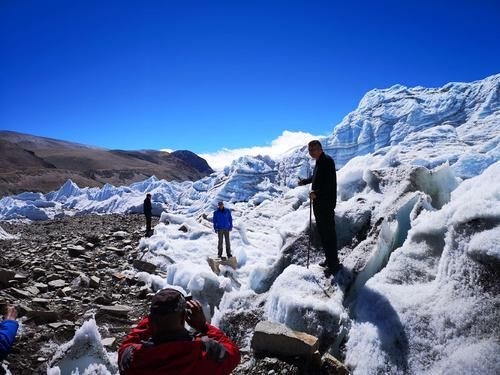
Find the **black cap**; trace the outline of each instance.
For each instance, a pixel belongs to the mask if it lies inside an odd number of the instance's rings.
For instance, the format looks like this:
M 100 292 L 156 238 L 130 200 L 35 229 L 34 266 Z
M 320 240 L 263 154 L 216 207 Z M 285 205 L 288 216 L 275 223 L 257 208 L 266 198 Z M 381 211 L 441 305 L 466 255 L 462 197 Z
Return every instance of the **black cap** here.
M 184 311 L 186 308 L 186 301 L 184 295 L 179 291 L 175 289 L 170 288 L 166 288 L 161 290 L 155 294 L 152 299 L 150 313 L 152 315 L 161 315 L 173 313 L 178 313 Z

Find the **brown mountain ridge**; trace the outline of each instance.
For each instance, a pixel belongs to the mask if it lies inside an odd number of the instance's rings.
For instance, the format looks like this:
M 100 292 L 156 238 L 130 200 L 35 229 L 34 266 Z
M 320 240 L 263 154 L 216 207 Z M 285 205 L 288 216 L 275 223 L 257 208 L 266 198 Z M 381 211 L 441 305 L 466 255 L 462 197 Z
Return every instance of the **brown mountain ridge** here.
M 184 150 L 171 153 L 154 150 L 139 150 L 135 151 L 121 150 L 111 150 L 54 139 L 8 131 L 0 131 L 0 197 L 27 191 L 47 192 L 58 189 L 67 179 L 71 179 L 80 186 L 100 187 L 107 182 L 116 186 L 125 185 L 144 180 L 153 175 L 161 179 L 182 181 L 187 180 L 197 180 L 213 172 L 206 161 L 194 153 Z

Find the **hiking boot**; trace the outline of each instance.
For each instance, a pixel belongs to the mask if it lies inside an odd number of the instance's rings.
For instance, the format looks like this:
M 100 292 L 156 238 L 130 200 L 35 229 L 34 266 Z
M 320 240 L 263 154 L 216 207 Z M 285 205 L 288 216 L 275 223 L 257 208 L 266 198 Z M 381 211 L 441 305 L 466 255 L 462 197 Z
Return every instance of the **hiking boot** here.
M 327 267 L 324 271 L 325 277 L 329 277 L 336 274 L 338 272 L 343 268 L 343 265 L 341 264 L 337 264 L 336 266 L 332 267 Z
M 331 277 L 334 273 L 330 268 L 325 268 L 325 270 L 323 272 L 325 277 L 327 278 Z

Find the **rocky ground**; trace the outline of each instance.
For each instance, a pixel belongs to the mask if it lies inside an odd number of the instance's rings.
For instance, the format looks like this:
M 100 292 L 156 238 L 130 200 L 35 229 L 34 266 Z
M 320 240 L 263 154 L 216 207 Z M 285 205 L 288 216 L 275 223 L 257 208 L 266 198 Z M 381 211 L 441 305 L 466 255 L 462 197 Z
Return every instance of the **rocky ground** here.
M 130 328 L 140 317 L 147 313 L 149 290 L 139 281 L 123 275 L 122 271 L 132 268 L 134 260 L 141 256 L 135 249 L 144 232 L 144 217 L 140 215 L 87 215 L 29 224 L 15 223 L 2 223 L 2 227 L 9 233 L 18 235 L 19 239 L 0 241 L 0 266 L 3 270 L 0 276 L 0 304 L 15 303 L 19 310 L 21 327 L 11 353 L 8 358 L 9 368 L 13 374 L 45 374 L 47 365 L 58 345 L 65 343 L 72 338 L 76 329 L 86 320 L 95 314 L 96 320 L 109 351 L 115 351 Z M 117 304 L 132 308 L 124 310 L 108 308 Z M 4 270 L 10 270 L 17 274 L 12 277 Z
M 124 271 L 133 269 L 142 254 L 136 249 L 145 229 L 144 217 L 140 215 L 114 215 L 77 216 L 43 222 L 25 223 L 2 223 L 2 227 L 9 233 L 17 235 L 17 239 L 0 241 L 0 310 L 6 302 L 18 306 L 20 327 L 14 346 L 8 358 L 8 366 L 13 375 L 45 374 L 48 364 L 58 347 L 71 339 L 83 322 L 95 316 L 105 346 L 109 352 L 116 352 L 122 340 L 132 327 L 147 311 L 153 292 L 139 280 L 127 275 Z M 253 353 L 242 349 L 242 364 L 235 370 L 233 374 L 332 374 L 338 372 L 325 368 L 325 363 L 311 371 L 310 365 L 299 358 L 275 358 Z M 243 337 L 241 333 L 228 330 L 227 334 L 241 347 Z M 159 220 L 153 217 L 153 227 Z M 245 320 L 240 317 L 238 327 Z M 252 328 L 256 323 L 254 318 L 251 322 Z

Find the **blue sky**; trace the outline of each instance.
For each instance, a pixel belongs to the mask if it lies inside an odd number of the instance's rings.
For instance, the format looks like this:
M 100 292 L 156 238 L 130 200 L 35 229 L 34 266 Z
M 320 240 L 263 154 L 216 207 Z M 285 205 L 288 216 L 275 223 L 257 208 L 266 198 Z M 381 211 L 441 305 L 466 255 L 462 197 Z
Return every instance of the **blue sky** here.
M 287 130 L 326 135 L 349 112 L 354 109 L 366 91 L 399 83 L 406 85 L 440 86 L 450 81 L 472 81 L 500 72 L 500 2 L 496 1 L 274 1 L 153 1 L 51 0 L 41 1 L 4 0 L 0 4 L 0 128 L 111 148 L 130 149 L 189 149 L 199 153 L 269 144 Z

